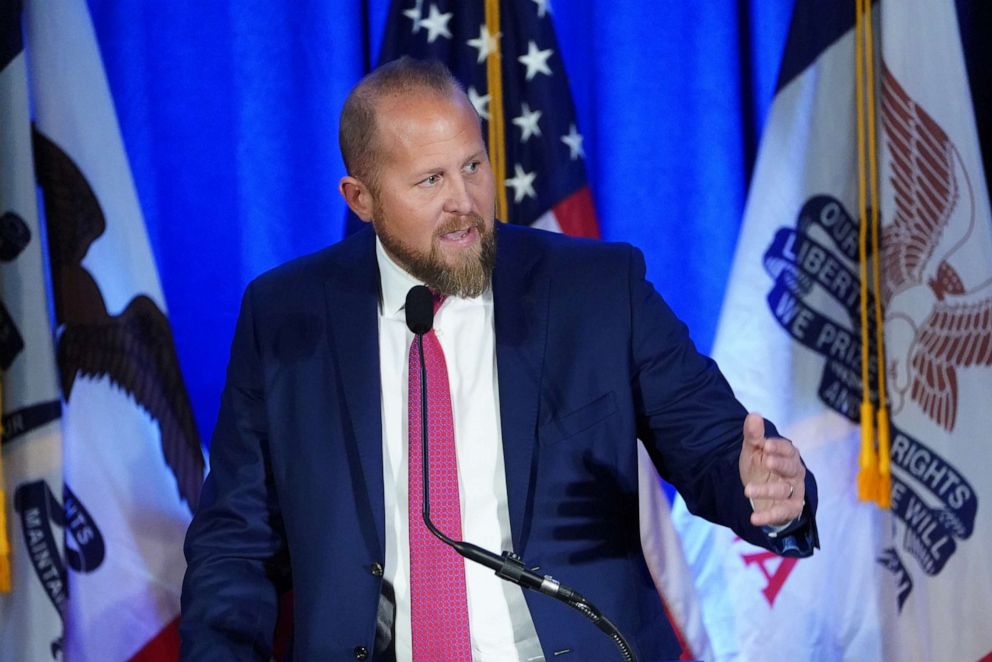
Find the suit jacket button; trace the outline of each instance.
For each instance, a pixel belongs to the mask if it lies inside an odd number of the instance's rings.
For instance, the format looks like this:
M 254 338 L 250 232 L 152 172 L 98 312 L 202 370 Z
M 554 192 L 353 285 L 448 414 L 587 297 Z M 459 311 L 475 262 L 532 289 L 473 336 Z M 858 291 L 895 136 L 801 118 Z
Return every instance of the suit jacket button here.
M 367 660 L 369 653 L 367 648 L 363 646 L 357 646 L 353 649 L 355 660 Z
M 376 577 L 382 577 L 384 572 L 383 566 L 379 562 L 375 562 L 371 564 L 370 569 L 371 574 Z

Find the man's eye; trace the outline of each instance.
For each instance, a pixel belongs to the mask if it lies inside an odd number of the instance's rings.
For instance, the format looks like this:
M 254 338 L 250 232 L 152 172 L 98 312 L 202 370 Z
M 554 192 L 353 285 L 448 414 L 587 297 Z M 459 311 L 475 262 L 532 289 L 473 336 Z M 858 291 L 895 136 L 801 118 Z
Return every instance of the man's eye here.
M 480 161 L 472 161 L 465 166 L 465 170 L 470 173 L 473 173 L 479 170 L 480 165 Z
M 434 186 L 439 182 L 441 177 L 437 174 L 433 174 L 425 178 L 420 183 L 429 186 Z

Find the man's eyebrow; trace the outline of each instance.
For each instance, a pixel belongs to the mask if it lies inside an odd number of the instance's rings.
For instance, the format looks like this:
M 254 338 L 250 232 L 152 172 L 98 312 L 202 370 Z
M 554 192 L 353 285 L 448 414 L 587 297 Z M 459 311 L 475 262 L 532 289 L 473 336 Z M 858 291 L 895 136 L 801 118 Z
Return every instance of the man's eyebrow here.
M 435 174 L 441 174 L 445 169 L 443 166 L 431 166 L 416 171 L 410 176 L 418 179 Z M 480 149 L 465 158 L 462 163 L 468 163 L 474 160 L 484 160 L 486 153 L 486 149 Z
M 431 166 L 414 172 L 411 176 L 417 179 L 436 174 L 443 172 L 444 168 L 440 166 Z

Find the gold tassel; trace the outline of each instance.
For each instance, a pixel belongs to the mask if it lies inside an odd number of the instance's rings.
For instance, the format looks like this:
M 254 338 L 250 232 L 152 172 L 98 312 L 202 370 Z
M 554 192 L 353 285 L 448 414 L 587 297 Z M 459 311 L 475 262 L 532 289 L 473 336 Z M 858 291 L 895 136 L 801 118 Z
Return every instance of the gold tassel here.
M 876 108 L 874 88 L 873 18 L 869 4 L 865 13 L 865 35 L 868 147 L 868 173 L 872 202 L 870 223 L 872 252 L 874 258 L 873 281 L 874 300 L 873 317 L 875 321 L 878 406 L 876 425 L 878 441 L 878 471 L 875 500 L 880 508 L 891 509 L 891 481 L 890 430 L 887 403 L 884 338 L 884 318 L 881 306 L 881 263 L 879 233 L 880 229 L 878 181 L 878 171 L 876 153 Z
M 883 407 L 877 412 L 878 434 L 878 480 L 876 496 L 876 502 L 880 508 L 891 509 L 891 471 L 889 419 L 887 410 Z
M 0 593 L 9 593 L 12 587 L 11 570 L 11 551 L 7 529 L 7 516 L 2 454 L 2 448 L 0 448 Z M 3 409 L 3 399 L 2 376 L 0 374 L 0 413 Z M 3 436 L 2 416 L 0 417 L 0 440 Z
M 3 490 L 0 488 L 0 593 L 9 593 L 12 587 L 11 572 L 11 560 L 10 547 L 7 534 L 6 507 L 6 496 Z
M 864 28 L 863 22 L 866 0 L 856 0 L 855 33 L 855 74 L 856 96 L 859 229 L 860 320 L 862 400 L 860 413 L 861 445 L 857 483 L 858 498 L 863 501 L 876 501 L 879 486 L 878 457 L 874 439 L 874 409 L 871 402 L 870 353 L 868 323 L 869 314 L 868 305 L 868 230 L 865 131 L 864 73 L 865 63 L 863 42 Z
M 874 430 L 872 424 L 874 416 L 873 407 L 869 401 L 865 400 L 861 406 L 861 439 L 860 468 L 858 476 L 858 498 L 863 501 L 876 501 L 879 487 L 878 460 L 878 455 L 875 447 L 873 435 Z

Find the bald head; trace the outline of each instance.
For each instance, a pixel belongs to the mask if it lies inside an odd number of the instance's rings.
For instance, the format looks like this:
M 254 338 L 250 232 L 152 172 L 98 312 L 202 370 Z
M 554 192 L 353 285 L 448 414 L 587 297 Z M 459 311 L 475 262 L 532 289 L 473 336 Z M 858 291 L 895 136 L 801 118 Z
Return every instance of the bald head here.
M 377 142 L 376 118 L 380 103 L 385 99 L 399 97 L 419 92 L 446 97 L 459 97 L 468 103 L 461 85 L 444 65 L 436 61 L 422 61 L 405 56 L 377 68 L 360 81 L 347 97 L 342 110 L 339 126 L 339 142 L 342 155 L 348 174 L 375 190 L 381 150 Z

